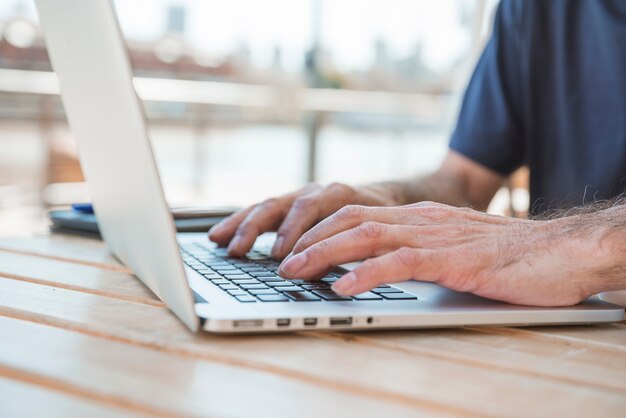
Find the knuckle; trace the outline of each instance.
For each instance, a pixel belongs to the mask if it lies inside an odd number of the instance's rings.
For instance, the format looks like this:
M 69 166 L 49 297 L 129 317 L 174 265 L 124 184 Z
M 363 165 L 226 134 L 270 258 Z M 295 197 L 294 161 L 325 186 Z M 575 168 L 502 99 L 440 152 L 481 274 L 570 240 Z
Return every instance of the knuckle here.
M 311 253 L 319 255 L 328 255 L 331 250 L 331 246 L 329 242 L 325 240 L 319 242 L 310 248 Z
M 375 259 L 369 259 L 363 262 L 358 268 L 356 269 L 363 270 L 370 272 L 373 276 L 377 276 L 380 273 L 382 273 L 383 269 L 381 262 L 379 260 L 374 258 Z
M 243 221 L 245 222 L 241 223 L 237 229 L 237 235 L 258 235 L 259 230 L 258 226 L 254 223 L 250 221 Z
M 281 203 L 279 199 L 277 198 L 269 198 L 265 200 L 264 200 L 259 206 L 263 208 L 270 209 L 275 209 L 280 207 Z
M 367 221 L 359 226 L 357 230 L 358 230 L 358 234 L 368 239 L 375 240 L 381 238 L 384 233 L 384 228 L 383 224 L 377 222 L 371 221 Z
M 302 196 L 295 199 L 293 205 L 294 209 L 299 210 L 307 210 L 313 208 L 316 204 L 316 200 L 314 197 L 310 196 Z
M 337 220 L 343 221 L 352 220 L 358 220 L 362 218 L 364 213 L 364 207 L 359 205 L 347 205 L 342 208 L 337 212 L 336 216 Z
M 408 247 L 402 247 L 392 253 L 394 263 L 397 263 L 397 265 L 406 270 L 412 272 L 415 268 L 418 262 L 417 252 L 413 249 Z
M 300 237 L 296 243 L 293 248 L 294 252 L 300 252 L 304 249 L 309 247 L 312 242 L 311 234 L 310 232 L 306 232 Z
M 441 219 L 447 217 L 450 213 L 449 209 L 444 206 L 439 205 L 437 206 L 422 206 L 415 209 L 418 215 L 431 219 Z
M 351 194 L 354 190 L 351 186 L 348 185 L 343 183 L 334 182 L 325 187 L 329 192 L 343 195 L 347 194 Z

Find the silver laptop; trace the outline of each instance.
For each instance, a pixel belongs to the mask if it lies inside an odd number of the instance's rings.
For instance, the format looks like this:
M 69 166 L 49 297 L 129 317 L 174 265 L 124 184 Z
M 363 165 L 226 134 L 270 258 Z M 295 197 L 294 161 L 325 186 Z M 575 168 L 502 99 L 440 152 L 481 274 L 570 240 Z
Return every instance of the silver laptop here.
M 474 325 L 516 325 L 596 323 L 624 320 L 624 309 L 594 298 L 576 306 L 563 308 L 535 308 L 511 305 L 445 289 L 433 284 L 409 281 L 389 286 L 381 286 L 366 294 L 352 298 L 342 298 L 330 291 L 330 285 L 342 271 L 332 273 L 318 282 L 285 281 L 276 274 L 278 264 L 268 257 L 269 246 L 259 242 L 246 258 L 228 258 L 224 251 L 208 241 L 205 234 L 177 234 L 166 203 L 147 133 L 144 114 L 133 85 L 131 68 L 119 26 L 110 0 L 36 0 L 51 61 L 60 81 L 63 101 L 71 129 L 78 143 L 81 164 L 90 188 L 102 235 L 111 251 L 191 329 L 225 333 L 334 329 L 360 329 L 447 327 Z

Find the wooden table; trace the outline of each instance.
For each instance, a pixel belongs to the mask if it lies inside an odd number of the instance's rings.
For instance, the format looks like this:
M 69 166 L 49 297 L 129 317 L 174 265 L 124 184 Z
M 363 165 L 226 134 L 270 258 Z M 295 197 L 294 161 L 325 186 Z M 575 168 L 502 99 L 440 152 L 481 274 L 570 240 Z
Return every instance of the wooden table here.
M 153 294 L 107 253 L 101 241 L 59 235 L 0 240 L 0 417 L 130 417 L 134 416 L 295 417 L 513 416 L 528 417 L 595 416 L 626 417 L 626 322 L 597 326 L 522 328 L 471 327 L 452 330 L 429 330 L 362 333 L 318 332 L 255 336 L 192 335 Z

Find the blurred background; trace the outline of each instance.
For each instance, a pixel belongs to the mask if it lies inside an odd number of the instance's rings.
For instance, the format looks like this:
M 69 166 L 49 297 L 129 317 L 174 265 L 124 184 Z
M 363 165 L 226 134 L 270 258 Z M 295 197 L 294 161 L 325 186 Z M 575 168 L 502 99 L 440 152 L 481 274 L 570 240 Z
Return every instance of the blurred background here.
M 427 173 L 435 169 L 444 156 L 465 84 L 488 36 L 496 0 L 371 0 L 366 3 L 356 0 L 228 0 L 129 0 L 114 2 L 136 76 L 135 84 L 147 112 L 151 140 L 170 205 L 245 205 L 297 188 L 309 181 L 361 183 Z M 46 210 L 71 203 L 89 201 L 89 190 L 83 179 L 73 140 L 67 126 L 54 73 L 51 69 L 32 0 L 0 0 L 0 235 L 23 235 L 47 229 Z M 500 213 L 524 213 L 528 198 L 521 181 L 514 180 L 512 188 L 500 190 L 489 211 Z

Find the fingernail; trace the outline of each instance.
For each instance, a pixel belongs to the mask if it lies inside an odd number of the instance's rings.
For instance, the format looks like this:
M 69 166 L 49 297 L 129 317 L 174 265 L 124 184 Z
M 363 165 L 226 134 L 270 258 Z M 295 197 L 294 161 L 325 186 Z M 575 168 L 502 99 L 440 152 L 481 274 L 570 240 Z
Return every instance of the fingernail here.
M 284 237 L 280 236 L 279 236 L 276 241 L 273 247 L 272 251 L 272 255 L 275 259 L 282 252 L 284 241 Z
M 210 236 L 216 233 L 217 230 L 219 230 L 219 227 L 216 225 L 212 227 L 208 230 L 208 235 Z
M 349 272 L 334 283 L 331 287 L 334 292 L 341 294 L 346 294 L 352 289 L 356 282 L 357 278 L 355 273 Z
M 281 269 L 283 272 L 289 275 L 293 275 L 297 273 L 306 264 L 307 258 L 306 253 L 301 253 L 294 256 L 290 259 L 285 262 Z
M 293 251 L 292 251 L 283 259 L 279 266 L 279 270 L 282 271 L 283 267 L 294 255 Z
M 227 250 L 229 253 L 236 250 L 241 240 L 241 237 L 239 236 L 235 236 L 231 241 L 227 248 Z

